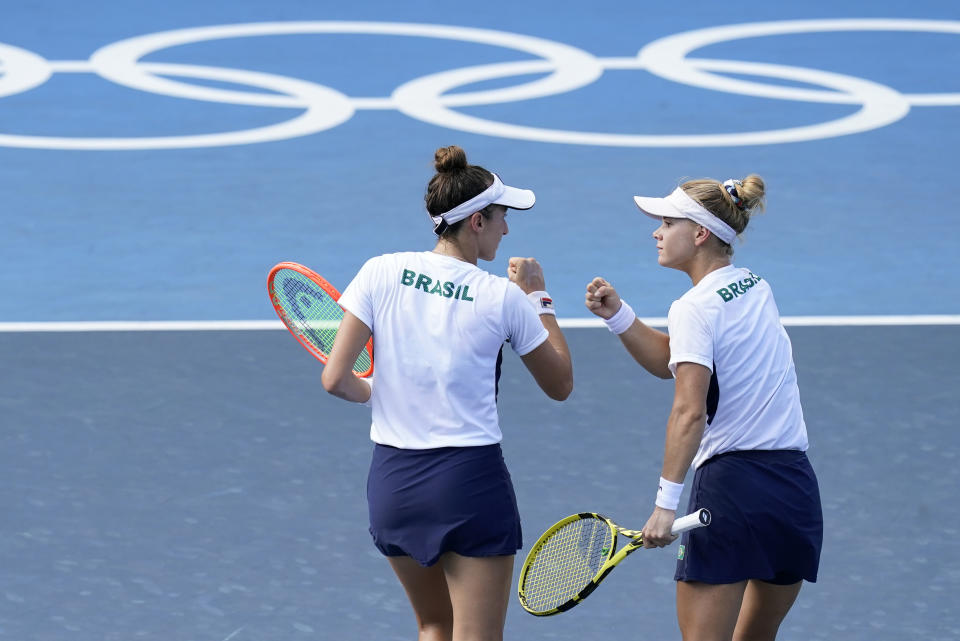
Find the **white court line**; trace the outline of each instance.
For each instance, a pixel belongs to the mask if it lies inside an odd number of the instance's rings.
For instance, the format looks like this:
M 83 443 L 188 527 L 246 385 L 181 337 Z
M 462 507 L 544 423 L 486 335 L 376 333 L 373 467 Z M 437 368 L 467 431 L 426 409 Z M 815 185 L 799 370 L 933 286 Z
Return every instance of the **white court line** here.
M 57 332 L 183 331 L 279 330 L 285 328 L 279 320 L 235 320 L 231 321 L 88 321 L 66 322 L 0 322 L 0 333 Z M 929 325 L 960 325 L 960 315 L 876 315 L 872 316 L 786 316 L 781 319 L 785 326 L 906 326 Z M 560 328 L 605 328 L 600 318 L 560 318 L 559 322 Z M 667 327 L 666 317 L 647 317 L 639 319 L 646 324 L 655 327 Z

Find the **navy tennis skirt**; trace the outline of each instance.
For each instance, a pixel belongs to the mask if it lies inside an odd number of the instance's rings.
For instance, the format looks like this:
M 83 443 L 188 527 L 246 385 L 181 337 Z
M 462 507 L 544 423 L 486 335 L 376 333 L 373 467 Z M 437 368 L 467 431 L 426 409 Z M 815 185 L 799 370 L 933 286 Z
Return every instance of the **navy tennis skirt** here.
M 679 581 L 699 581 L 712 584 L 723 584 L 755 579 L 775 584 L 788 585 L 804 580 L 816 582 L 823 535 L 823 520 L 817 479 L 805 453 L 794 450 L 738 451 L 724 453 L 707 460 L 695 472 L 688 511 L 703 507 L 711 510 L 712 522 L 708 527 L 694 529 L 682 535 L 675 578 Z
M 411 450 L 376 444 L 368 477 L 367 490 L 371 533 L 375 545 L 385 556 L 409 556 L 424 566 L 434 565 L 443 553 L 451 551 L 464 556 L 476 557 L 512 555 L 522 547 L 521 525 L 514 490 L 499 444 L 470 447 L 449 447 L 420 450 Z

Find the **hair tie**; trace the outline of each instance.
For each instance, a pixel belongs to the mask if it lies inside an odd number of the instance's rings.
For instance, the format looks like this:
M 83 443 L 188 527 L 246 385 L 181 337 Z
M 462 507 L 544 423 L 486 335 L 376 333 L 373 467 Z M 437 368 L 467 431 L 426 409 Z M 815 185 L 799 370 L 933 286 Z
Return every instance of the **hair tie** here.
M 742 181 L 734 179 L 729 179 L 722 183 L 723 187 L 731 197 L 736 207 L 741 210 L 745 210 L 745 206 L 743 200 L 740 196 L 737 188 L 742 186 Z

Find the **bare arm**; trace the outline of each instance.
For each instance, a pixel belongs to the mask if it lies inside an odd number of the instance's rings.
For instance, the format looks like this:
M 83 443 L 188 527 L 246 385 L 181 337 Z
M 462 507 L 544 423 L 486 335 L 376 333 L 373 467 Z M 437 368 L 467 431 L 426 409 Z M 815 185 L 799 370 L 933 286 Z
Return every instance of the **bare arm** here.
M 669 336 L 664 332 L 652 328 L 646 325 L 637 318 L 631 327 L 625 332 L 618 336 L 627 350 L 639 364 L 652 374 L 663 379 L 670 379 L 672 375 L 668 367 L 669 357 Z
M 663 479 L 682 484 L 700 444 L 706 421 L 706 400 L 711 377 L 711 370 L 699 364 L 684 362 L 678 364 L 674 400 L 667 426 L 664 460 L 661 475 Z M 670 533 L 676 514 L 676 510 L 669 510 L 656 506 L 643 529 L 645 547 L 659 547 L 667 545 L 677 538 Z
M 572 361 L 567 343 L 554 314 L 541 314 L 540 319 L 548 334 L 547 340 L 521 358 L 525 365 L 541 388 L 550 398 L 560 401 L 565 400 L 572 392 L 573 384 Z M 535 259 L 514 257 L 509 260 L 508 277 L 526 293 L 545 290 L 545 283 L 541 267 Z
M 667 379 L 673 377 L 668 367 L 670 353 L 669 348 L 669 336 L 664 332 L 654 329 L 635 319 L 629 329 L 618 336 L 627 350 L 640 365 L 659 378 Z M 604 319 L 609 319 L 620 310 L 622 302 L 615 289 L 604 278 L 597 277 L 587 285 L 585 304 L 592 313 Z
M 684 362 L 678 364 L 674 400 L 670 416 L 668 420 L 664 460 L 661 476 L 668 480 L 678 483 L 682 483 L 700 445 L 706 422 L 706 400 L 712 373 L 710 369 L 697 363 Z
M 353 374 L 352 368 L 361 351 L 371 335 L 370 329 L 360 320 L 347 310 L 340 325 L 326 365 L 321 376 L 322 385 L 327 392 L 346 400 L 358 403 L 366 403 L 370 398 L 372 385 L 361 380 Z
M 573 387 L 572 362 L 567 344 L 554 315 L 540 315 L 541 321 L 549 334 L 548 339 L 530 352 L 521 357 L 523 362 L 541 388 L 550 398 L 560 401 L 564 400 L 571 394 Z

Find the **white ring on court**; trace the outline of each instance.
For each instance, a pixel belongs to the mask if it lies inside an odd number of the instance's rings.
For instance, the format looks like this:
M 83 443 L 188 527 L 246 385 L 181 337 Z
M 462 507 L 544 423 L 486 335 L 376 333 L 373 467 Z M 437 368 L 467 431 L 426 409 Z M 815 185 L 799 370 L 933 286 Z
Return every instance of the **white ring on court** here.
M 717 76 L 703 71 L 703 66 L 687 64 L 692 61 L 685 57 L 691 52 L 709 45 L 765 36 L 806 33 L 866 31 L 927 32 L 953 34 L 960 34 L 960 21 L 896 19 L 821 19 L 766 22 L 719 26 L 667 36 L 646 45 L 638 52 L 638 57 L 648 71 L 667 80 L 698 87 L 743 95 L 810 102 L 848 104 L 860 102 L 848 94 L 825 92 L 802 88 L 760 84 L 744 80 Z M 960 93 L 942 93 L 938 94 L 903 94 L 905 101 L 914 106 L 960 106 Z
M 409 116 L 433 124 L 478 134 L 531 141 L 587 145 L 631 147 L 704 147 L 772 144 L 813 140 L 868 131 L 896 122 L 909 112 L 909 105 L 900 93 L 888 87 L 863 79 L 822 71 L 762 63 L 716 60 L 685 60 L 684 64 L 736 73 L 761 75 L 821 85 L 845 91 L 859 99 L 863 107 L 854 114 L 821 124 L 775 130 L 737 133 L 683 135 L 624 134 L 548 129 L 504 123 L 456 112 L 443 105 L 439 99 L 442 94 L 462 84 L 501 77 L 504 69 L 516 74 L 544 71 L 544 61 L 505 63 L 438 73 L 422 77 L 404 84 L 395 91 L 393 96 L 399 110 Z M 606 68 L 629 69 L 643 69 L 643 62 L 634 58 L 600 59 Z
M 90 61 L 101 76 L 124 86 L 167 95 L 244 105 L 295 107 L 308 107 L 305 103 L 291 100 L 287 97 L 188 85 L 153 76 L 141 70 L 139 61 L 144 56 L 170 47 L 230 38 L 303 34 L 346 34 L 408 36 L 469 42 L 512 49 L 544 58 L 552 63 L 550 76 L 511 87 L 445 97 L 445 103 L 454 106 L 468 106 L 509 102 L 570 91 L 588 85 L 601 76 L 603 71 L 593 55 L 569 45 L 525 35 L 467 27 L 409 23 L 311 21 L 296 22 L 255 23 L 193 28 L 156 33 L 123 40 L 101 48 L 91 55 Z
M 218 81 L 251 84 L 262 88 L 300 97 L 308 105 L 305 112 L 289 120 L 273 125 L 240 131 L 182 136 L 111 138 L 53 137 L 0 134 L 0 146 L 43 149 L 86 150 L 125 150 L 214 147 L 265 142 L 300 137 L 334 127 L 350 119 L 355 110 L 347 97 L 332 89 L 309 82 L 265 73 L 192 65 L 160 63 L 140 63 L 142 67 L 154 73 L 163 73 Z M 72 69 L 80 70 L 83 66 L 71 65 Z
M 960 34 L 960 21 L 896 19 L 830 19 L 768 22 L 719 26 L 667 36 L 645 45 L 634 58 L 598 58 L 576 47 L 526 35 L 466 27 L 409 23 L 325 21 L 251 23 L 188 28 L 132 37 L 100 48 L 86 61 L 48 61 L 32 52 L 0 42 L 0 98 L 22 93 L 45 83 L 55 73 L 94 73 L 123 86 L 168 96 L 221 103 L 306 110 L 285 122 L 251 129 L 208 134 L 119 138 L 78 138 L 0 134 L 0 146 L 57 149 L 117 150 L 204 147 L 259 143 L 310 135 L 343 124 L 359 109 L 396 109 L 410 117 L 446 128 L 492 136 L 551 143 L 632 147 L 706 147 L 771 144 L 814 140 L 863 132 L 890 124 L 907 115 L 911 105 L 960 106 L 960 93 L 903 93 L 874 81 L 819 70 L 755 62 L 687 58 L 689 53 L 704 46 L 754 37 L 837 31 L 906 31 Z M 534 99 L 580 89 L 601 77 L 606 69 L 634 69 L 694 87 L 760 98 L 861 106 L 854 114 L 818 124 L 764 131 L 682 135 L 630 134 L 563 130 L 516 125 L 456 112 L 453 108 Z M 488 64 L 438 72 L 402 84 L 388 97 L 350 97 L 330 87 L 297 78 L 239 69 L 141 61 L 145 56 L 167 48 L 220 39 L 292 34 L 356 34 L 438 38 L 508 48 L 540 57 L 534 60 Z M 451 94 L 450 90 L 475 82 L 539 73 L 539 78 L 508 87 Z M 260 88 L 275 94 L 188 84 L 165 76 L 219 81 Z M 716 74 L 760 76 L 818 85 L 828 90 L 772 85 Z

